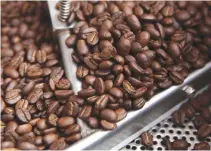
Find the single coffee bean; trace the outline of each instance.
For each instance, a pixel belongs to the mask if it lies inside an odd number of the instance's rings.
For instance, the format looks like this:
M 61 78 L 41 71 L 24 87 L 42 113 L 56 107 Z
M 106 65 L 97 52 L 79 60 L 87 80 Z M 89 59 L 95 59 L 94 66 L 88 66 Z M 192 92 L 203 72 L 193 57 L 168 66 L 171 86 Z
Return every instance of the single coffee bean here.
M 71 90 L 57 90 L 56 89 L 55 94 L 58 99 L 66 99 L 70 96 L 73 95 L 73 91 Z
M 194 117 L 195 113 L 195 110 L 191 104 L 184 103 L 186 104 L 183 104 L 181 108 L 185 113 L 185 115 L 186 117 L 192 119 L 190 118 Z
M 87 76 L 89 71 L 89 69 L 83 66 L 81 66 L 77 67 L 77 69 L 76 74 L 78 78 L 83 78 Z
M 125 91 L 131 95 L 135 94 L 136 92 L 135 88 L 133 87 L 129 81 L 125 80 L 123 82 L 123 87 Z
M 77 46 L 77 51 L 80 56 L 84 56 L 88 55 L 89 51 L 89 49 L 85 41 L 83 40 L 79 40 L 78 39 L 77 44 L 76 48 Z
M 82 119 L 86 119 L 91 116 L 92 108 L 92 106 L 87 105 L 83 107 L 80 111 L 78 115 L 78 117 Z
M 103 49 L 100 54 L 100 57 L 105 60 L 112 58 L 116 56 L 117 52 L 115 48 L 116 47 L 110 46 L 104 48 Z
M 12 89 L 14 90 L 7 91 L 5 97 L 5 99 L 6 103 L 10 104 L 14 104 L 18 102 L 21 98 L 20 92 L 22 91 L 19 89 Z
M 76 43 L 77 37 L 77 36 L 73 34 L 69 36 L 65 41 L 66 46 L 69 48 L 70 48 Z
M 129 25 L 133 31 L 138 31 L 141 27 L 141 25 L 138 19 L 134 14 L 131 14 L 127 16 L 127 21 Z
M 16 104 L 15 107 L 16 111 L 18 109 L 27 109 L 27 108 L 29 104 L 28 100 L 24 99 L 19 100 Z
M 58 141 L 58 135 L 51 133 L 49 134 L 48 134 L 43 137 L 43 141 L 46 145 L 50 145 L 56 141 L 57 139 Z
M 204 124 L 201 126 L 200 127 L 198 131 L 198 135 L 200 139 L 204 139 L 205 138 L 211 134 L 211 125 L 209 124 Z
M 37 121 L 36 125 L 39 130 L 44 130 L 48 128 L 47 120 L 45 119 L 41 119 Z
M 109 94 L 110 94 L 115 97 L 118 98 L 122 98 L 123 96 L 123 92 L 118 88 L 114 87 L 109 90 Z
M 69 80 L 64 78 L 60 79 L 56 84 L 57 85 L 55 85 L 57 89 L 66 90 L 70 88 L 71 86 L 71 84 Z
M 181 139 L 177 139 L 179 140 L 176 140 L 172 142 L 172 146 L 174 150 L 187 150 L 189 146 L 186 140 Z
M 194 150 L 210 150 L 210 146 L 209 143 L 205 142 L 199 142 L 201 143 L 196 143 L 194 146 Z
M 123 108 L 117 108 L 119 109 L 115 110 L 115 112 L 117 116 L 117 120 L 115 121 L 120 121 L 126 117 L 127 115 L 127 111 Z
M 64 108 L 65 113 L 70 116 L 74 116 L 73 117 L 77 116 L 79 111 L 79 107 L 77 103 L 77 102 L 76 102 L 71 101 L 67 102 Z
M 42 89 L 36 88 L 30 93 L 29 94 L 27 97 L 27 100 L 30 101 L 28 102 L 32 104 L 37 102 L 40 98 L 43 93 Z
M 145 104 L 145 102 L 146 102 L 144 98 L 139 98 L 135 100 L 132 102 L 133 109 L 138 109 L 142 108 Z
M 97 118 L 93 117 L 89 117 L 86 121 L 88 125 L 92 128 L 96 129 L 99 128 L 99 122 Z
M 79 125 L 77 124 L 73 124 L 69 126 L 65 129 L 64 134 L 68 136 L 72 135 L 76 133 L 79 133 L 80 131 L 81 130 Z
M 116 128 L 118 126 L 114 123 L 111 123 L 105 120 L 101 120 L 100 123 L 103 129 L 106 130 L 112 130 Z
M 115 112 L 113 110 L 109 109 L 103 109 L 102 111 L 101 109 L 100 115 L 101 119 L 105 120 L 109 122 L 115 122 L 117 120 L 117 116 Z
M 29 82 L 22 90 L 22 94 L 24 95 L 27 95 L 33 90 L 35 86 L 35 82 L 33 81 Z
M 16 110 L 16 115 L 20 121 L 25 122 L 23 123 L 28 123 L 31 119 L 31 115 L 28 110 L 23 108 L 20 108 Z
M 49 105 L 47 111 L 48 114 L 55 113 L 56 113 L 57 109 L 58 111 L 59 106 L 59 102 L 57 101 L 52 101 Z
M 38 150 L 38 147 L 31 143 L 27 142 L 20 142 L 22 143 L 18 144 L 18 149 L 25 150 Z
M 96 109 L 100 110 L 106 107 L 107 103 L 108 103 L 108 99 L 109 99 L 108 95 L 104 94 L 105 95 L 101 95 L 96 101 L 95 106 Z
M 72 143 L 73 143 L 81 139 L 81 134 L 80 133 L 76 133 L 68 137 L 67 136 L 65 140 L 67 141 L 65 142 Z
M 194 125 L 197 129 L 201 127 L 203 125 L 207 123 L 203 116 L 199 115 L 196 115 L 193 121 Z
M 175 17 L 178 22 L 182 22 L 183 23 L 188 20 L 189 20 L 191 16 L 190 15 L 187 11 L 183 10 L 179 11 L 178 10 L 175 14 Z
M 53 126 L 56 126 L 57 125 L 58 117 L 54 114 L 50 114 L 48 117 L 48 123 Z
M 19 74 L 17 70 L 11 67 L 8 67 L 4 68 L 4 74 L 9 77 L 15 79 L 17 79 L 19 76 Z
M 9 148 L 14 148 L 15 146 L 15 144 L 11 141 L 4 141 L 3 143 L 2 141 L 1 147 L 2 149 Z
M 97 91 L 98 94 L 103 94 L 105 90 L 105 86 L 104 82 L 102 78 L 96 78 L 94 86 L 96 91 Z
M 172 115 L 172 119 L 174 123 L 180 126 L 184 124 L 185 118 L 185 112 L 182 110 L 177 110 L 179 111 L 175 111 Z
M 4 131 L 5 133 L 13 131 L 15 131 L 16 127 L 17 129 L 18 124 L 14 121 L 10 121 L 10 123 L 9 121 L 5 127 Z
M 66 138 L 62 137 L 60 138 L 51 144 L 49 148 L 51 150 L 64 150 L 67 146 L 66 141 L 65 143 L 65 139 Z
M 71 102 L 75 102 L 80 106 L 82 106 L 84 103 L 84 99 L 80 97 L 77 95 L 73 95 L 69 97 L 68 101 Z
M 78 92 L 78 95 L 83 98 L 89 97 L 95 95 L 96 91 L 95 89 L 89 88 L 88 89 L 84 89 Z
M 172 150 L 173 149 L 172 144 L 172 142 L 170 142 L 169 138 L 165 137 L 163 138 L 162 139 L 164 147 L 165 146 L 167 150 Z
M 98 64 L 97 63 L 93 58 L 93 57 L 89 55 L 85 57 L 84 57 L 83 61 L 85 64 L 85 65 L 91 69 L 96 70 L 98 68 Z
M 17 126 L 16 130 L 15 131 L 20 135 L 22 135 L 28 133 L 32 131 L 32 125 L 30 124 L 25 124 Z
M 153 137 L 151 133 L 147 132 L 143 132 L 141 135 L 141 138 L 142 144 L 148 147 L 152 146 L 153 144 Z
M 69 126 L 70 125 L 75 123 L 75 122 L 74 118 L 70 117 L 62 117 L 58 119 L 57 124 L 59 127 L 64 128 Z

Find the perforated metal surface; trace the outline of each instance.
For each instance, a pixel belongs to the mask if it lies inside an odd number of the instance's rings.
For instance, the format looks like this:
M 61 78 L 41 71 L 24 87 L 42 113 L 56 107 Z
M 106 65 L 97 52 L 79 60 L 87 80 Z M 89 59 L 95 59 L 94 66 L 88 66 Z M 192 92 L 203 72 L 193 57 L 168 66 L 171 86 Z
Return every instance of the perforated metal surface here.
M 165 150 L 165 148 L 162 144 L 162 138 L 164 137 L 168 137 L 171 142 L 177 139 L 184 139 L 189 143 L 189 147 L 188 150 L 189 150 L 193 149 L 194 145 L 199 142 L 197 135 L 197 130 L 194 126 L 192 121 L 186 120 L 185 121 L 184 126 L 180 127 L 176 126 L 172 121 L 171 114 L 175 111 L 180 108 L 180 107 L 183 103 L 187 102 L 187 99 L 186 99 L 163 115 L 158 119 L 141 130 L 140 130 L 135 134 L 130 137 L 136 138 L 129 143 L 125 143 L 127 140 L 124 141 L 125 144 L 123 148 L 119 149 L 122 150 L 126 150 L 124 151 L 131 150 L 158 150 Z M 154 143 L 152 147 L 148 148 L 147 148 L 141 144 L 141 140 L 140 135 L 143 131 L 148 131 L 153 135 L 153 139 Z M 204 86 L 204 88 L 197 92 L 196 95 L 200 94 L 201 93 L 208 88 Z M 211 146 L 211 136 L 204 141 L 207 141 Z

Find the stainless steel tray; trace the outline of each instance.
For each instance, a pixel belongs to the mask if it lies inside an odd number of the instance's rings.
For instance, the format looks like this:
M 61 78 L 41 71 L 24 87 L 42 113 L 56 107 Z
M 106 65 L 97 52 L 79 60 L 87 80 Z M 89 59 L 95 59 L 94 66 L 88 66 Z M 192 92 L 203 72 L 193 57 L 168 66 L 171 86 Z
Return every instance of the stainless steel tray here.
M 145 106 L 141 109 L 136 111 L 132 111 L 128 113 L 127 117 L 123 120 L 117 123 L 118 127 L 113 131 L 93 130 L 89 129 L 80 119 L 78 122 L 82 127 L 82 137 L 86 137 L 66 149 L 69 150 L 83 150 L 81 149 L 101 150 L 118 149 L 114 147 L 119 144 L 124 140 L 156 119 L 183 100 L 187 97 L 186 93 L 182 90 L 185 86 L 189 85 L 193 86 L 196 90 L 200 89 L 206 85 L 211 79 L 211 62 L 208 62 L 205 67 L 196 71 L 192 73 L 187 77 L 182 85 L 177 86 L 173 86 L 166 90 L 156 95 L 147 102 Z M 62 55 L 62 59 L 64 64 L 65 71 L 67 78 L 72 82 L 74 92 L 77 93 L 81 88 L 81 82 L 77 79 L 75 74 L 76 70 L 76 64 L 73 63 L 71 56 L 73 49 L 67 48 L 65 44 L 65 40 L 71 33 L 65 28 L 59 28 L 65 26 L 64 24 L 58 23 L 60 27 L 55 29 L 55 33 L 56 32 Z M 50 9 L 51 17 L 53 25 L 58 14 L 55 9 L 54 12 Z M 49 7 L 55 7 L 56 1 L 48 1 Z

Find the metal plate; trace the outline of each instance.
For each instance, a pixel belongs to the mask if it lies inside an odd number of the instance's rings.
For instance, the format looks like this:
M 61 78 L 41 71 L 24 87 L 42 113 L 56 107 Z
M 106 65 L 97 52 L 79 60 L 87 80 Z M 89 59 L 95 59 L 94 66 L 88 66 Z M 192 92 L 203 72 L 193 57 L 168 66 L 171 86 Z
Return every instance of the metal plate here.
M 168 116 L 166 119 L 162 120 L 164 118 L 161 118 L 155 122 L 152 123 L 148 125 L 143 129 L 139 131 L 120 144 L 114 149 L 119 149 L 118 147 L 120 147 L 124 145 L 125 146 L 119 150 L 123 150 L 125 151 L 130 150 L 138 150 L 136 151 L 145 150 L 165 150 L 165 148 L 162 144 L 162 138 L 164 137 L 168 137 L 171 142 L 177 139 L 184 139 L 189 143 L 189 147 L 188 150 L 189 150 L 193 149 L 194 145 L 195 144 L 200 142 L 197 137 L 197 128 L 196 130 L 192 121 L 186 120 L 184 126 L 180 127 L 178 127 L 172 122 L 172 118 L 171 115 L 174 111 L 178 110 L 183 103 L 187 102 L 187 100 L 185 100 L 163 115 L 161 116 L 164 117 Z M 153 146 L 148 148 L 141 144 L 141 139 L 139 136 L 145 131 L 149 131 L 153 136 Z M 204 141 L 207 141 L 211 146 L 211 136 Z M 207 87 L 204 88 L 198 92 L 198 94 L 202 93 Z M 128 141 L 131 141 L 129 144 Z M 135 139 L 133 138 L 136 137 Z

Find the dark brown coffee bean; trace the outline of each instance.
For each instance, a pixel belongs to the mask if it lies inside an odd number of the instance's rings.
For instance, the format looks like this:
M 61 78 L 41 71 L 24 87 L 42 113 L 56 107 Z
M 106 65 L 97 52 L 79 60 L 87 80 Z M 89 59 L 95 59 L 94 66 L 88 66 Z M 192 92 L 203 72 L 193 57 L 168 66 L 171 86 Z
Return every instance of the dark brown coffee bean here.
M 71 101 L 67 102 L 64 108 L 65 113 L 69 116 L 73 116 L 73 117 L 77 116 L 79 111 L 79 107 L 77 103 L 78 102 L 73 102 L 76 100 Z
M 135 100 L 132 102 L 133 109 L 138 109 L 142 108 L 145 104 L 145 102 L 146 102 L 144 98 L 139 98 Z
M 106 107 L 106 106 L 108 102 L 108 95 L 104 94 L 106 95 L 102 95 L 96 100 L 95 107 L 96 109 L 100 110 Z
M 208 122 L 211 121 L 211 109 L 210 111 L 209 107 L 205 107 L 201 109 L 201 114 Z
M 15 131 L 16 127 L 17 129 L 18 124 L 14 121 L 10 121 L 10 123 L 9 121 L 5 127 L 4 131 L 5 133 L 13 131 Z
M 132 14 L 127 16 L 127 21 L 129 25 L 133 31 L 138 31 L 141 27 L 141 25 L 138 19 L 135 15 Z
M 17 70 L 9 66 L 5 68 L 4 69 L 3 71 L 5 75 L 11 78 L 16 79 L 19 77 L 19 74 Z
M 28 110 L 23 108 L 20 108 L 16 110 L 16 115 L 20 121 L 25 122 L 23 123 L 28 123 L 31 119 L 31 115 Z
M 114 123 L 111 123 L 105 120 L 101 120 L 100 123 L 103 129 L 106 130 L 112 130 L 116 128 L 118 126 Z
M 153 144 L 153 137 L 151 133 L 147 132 L 143 132 L 141 135 L 141 138 L 142 144 L 148 147 L 152 146 Z
M 109 94 L 110 94 L 115 97 L 118 98 L 122 98 L 123 96 L 123 92 L 118 88 L 114 87 L 109 90 Z
M 129 54 L 131 49 L 131 41 L 130 40 L 125 38 L 126 37 L 121 37 L 118 43 L 118 50 L 117 48 L 118 53 L 122 56 L 125 56 Z
M 169 138 L 165 137 L 163 138 L 162 139 L 164 147 L 165 146 L 167 150 L 172 150 L 173 149 L 172 144 L 172 142 L 170 142 Z
M 32 131 L 32 125 L 30 124 L 25 124 L 17 126 L 17 127 L 15 131 L 20 135 L 26 134 Z
M 125 80 L 123 82 L 123 87 L 125 91 L 131 95 L 135 94 L 136 92 L 135 88 L 133 87 L 129 81 Z
M 99 65 L 99 69 L 109 69 L 113 66 L 113 62 L 108 60 L 104 60 L 106 61 L 102 61 Z
M 120 74 L 118 74 L 114 82 L 114 86 L 119 87 L 121 86 L 124 80 L 124 76 L 121 72 Z
M 156 17 L 152 14 L 142 14 L 140 17 L 141 20 L 144 21 L 148 22 L 152 22 L 156 21 Z
M 89 56 L 84 57 L 83 61 L 87 67 L 89 67 L 91 69 L 96 70 L 98 68 L 98 64 L 97 63 L 92 57 L 93 56 L 87 55 Z
M 99 128 L 99 122 L 97 118 L 93 117 L 89 117 L 86 121 L 88 125 L 92 128 L 96 129 Z
M 79 133 L 80 131 L 80 126 L 77 124 L 73 124 L 69 126 L 65 129 L 64 134 L 68 136 L 69 136 L 75 133 Z
M 113 86 L 113 81 L 111 80 L 107 80 L 104 82 L 105 86 L 105 92 L 106 92 L 112 88 Z
M 136 62 L 131 62 L 130 61 L 129 66 L 133 72 L 143 75 L 147 75 L 151 74 L 151 73 L 147 71 L 142 69 Z
M 96 78 L 95 76 L 91 75 L 87 75 L 85 78 L 85 82 L 90 85 L 93 86 L 95 82 Z
M 183 110 L 179 110 L 175 112 L 172 114 L 172 119 L 174 123 L 180 126 L 184 124 L 185 118 L 185 112 Z
M 83 107 L 80 111 L 78 115 L 78 117 L 82 119 L 86 119 L 91 116 L 92 108 L 92 106 L 87 105 Z
M 144 53 L 138 53 L 136 56 L 137 61 L 140 66 L 145 69 L 149 67 L 151 65 L 151 61 L 149 57 L 148 59 L 148 56 Z
M 69 80 L 64 78 L 61 79 L 57 82 L 55 86 L 56 86 L 57 89 L 60 89 L 65 90 L 70 88 L 71 86 L 71 84 Z
M 57 125 L 58 117 L 54 114 L 50 114 L 48 117 L 48 123 L 53 126 L 56 126 Z
M 89 71 L 89 69 L 83 66 L 81 66 L 77 67 L 77 69 L 76 74 L 78 78 L 82 78 L 86 77 Z
M 29 82 L 22 90 L 22 94 L 24 95 L 27 95 L 33 90 L 35 86 L 35 82 L 33 81 Z
M 20 142 L 22 143 L 18 144 L 18 148 L 22 150 L 38 150 L 38 147 L 31 143 L 27 142 Z
M 104 48 L 103 49 L 100 54 L 100 57 L 105 60 L 112 58 L 116 56 L 117 52 L 115 48 L 116 47 L 110 46 Z
M 207 123 L 203 116 L 199 115 L 196 115 L 193 121 L 194 125 L 197 129 L 202 126 L 202 125 Z
M 14 90 L 7 91 L 5 97 L 5 99 L 6 103 L 10 104 L 14 104 L 18 102 L 21 98 L 20 92 L 22 91 L 19 89 L 12 89 Z
M 96 90 L 91 88 L 87 88 L 89 89 L 84 89 L 78 92 L 78 95 L 83 98 L 89 97 L 95 95 L 96 94 Z
M 174 7 L 170 6 L 165 6 L 162 10 L 162 12 L 163 16 L 168 17 L 172 16 L 174 13 Z
M 40 50 L 36 52 L 36 58 L 37 62 L 41 64 L 45 62 L 47 59 L 46 53 L 45 50 Z
M 181 108 L 185 113 L 185 115 L 186 117 L 192 119 L 190 118 L 194 117 L 196 111 L 195 110 L 191 104 L 190 104 L 187 103 L 183 104 Z
M 64 71 L 61 67 L 57 67 L 53 69 L 50 75 L 50 79 L 54 80 L 52 81 L 58 82 L 62 77 L 64 73 Z
M 66 99 L 70 96 L 73 95 L 73 91 L 71 90 L 57 90 L 56 89 L 55 94 L 58 99 Z
M 203 139 L 207 137 L 211 134 L 211 125 L 209 124 L 204 124 L 201 126 L 200 127 L 198 131 L 198 135 L 200 139 Z
M 45 119 L 41 119 L 37 121 L 36 125 L 39 130 L 44 130 L 48 128 L 47 120 Z
M 70 48 L 74 45 L 75 45 L 77 38 L 77 36 L 73 34 L 69 36 L 65 41 L 66 46 L 69 48 Z
M 210 150 L 210 146 L 209 143 L 205 142 L 199 142 L 201 143 L 196 143 L 194 146 L 194 150 Z
M 84 99 L 80 97 L 77 95 L 73 95 L 69 97 L 68 101 L 72 102 L 76 102 L 79 106 L 82 106 L 84 103 Z
M 117 115 L 113 110 L 109 109 L 103 109 L 102 111 L 101 109 L 100 115 L 101 119 L 105 120 L 109 122 L 115 122 L 117 119 Z
M 80 56 L 84 56 L 88 55 L 89 51 L 89 49 L 85 41 L 83 40 L 78 40 L 77 43 L 77 51 Z
M 104 82 L 102 78 L 96 78 L 94 86 L 96 91 L 97 91 L 98 94 L 103 94 L 105 91 L 105 86 Z
M 57 124 L 59 127 L 64 128 L 69 126 L 70 125 L 75 123 L 75 122 L 74 118 L 70 117 L 62 117 L 58 119 Z
M 43 93 L 42 89 L 36 88 L 30 93 L 29 94 L 27 97 L 27 101 L 28 99 L 29 103 L 33 103 L 32 104 L 37 102 L 40 98 Z
M 34 140 L 34 144 L 37 145 L 42 145 L 43 143 L 43 137 L 41 136 L 36 136 Z
M 187 11 L 183 10 L 179 11 L 178 11 L 175 13 L 175 17 L 178 22 L 184 22 L 190 19 L 191 16 L 190 15 Z
M 47 111 L 48 114 L 54 113 L 58 110 L 59 106 L 59 102 L 57 101 L 52 101 L 49 105 Z
M 43 137 L 43 141 L 46 145 L 50 145 L 56 141 L 58 140 L 58 135 L 51 133 L 52 134 L 48 134 Z
M 123 108 L 117 108 L 119 109 L 115 110 L 115 112 L 117 116 L 117 120 L 115 121 L 120 121 L 126 117 L 127 115 L 127 111 Z
M 51 150 L 64 150 L 67 146 L 66 141 L 65 143 L 65 138 L 62 137 L 60 138 L 51 144 L 49 148 Z
M 174 150 L 187 150 L 189 146 L 186 140 L 181 139 L 177 139 L 179 140 L 176 140 L 172 142 L 172 146 Z
M 180 74 L 177 72 L 171 72 L 170 75 L 170 77 L 175 84 L 182 84 L 184 80 L 184 77 Z
M 81 137 L 82 137 L 80 133 L 76 133 L 68 137 L 67 136 L 65 140 L 67 141 L 65 142 L 72 143 L 73 143 L 81 139 Z

